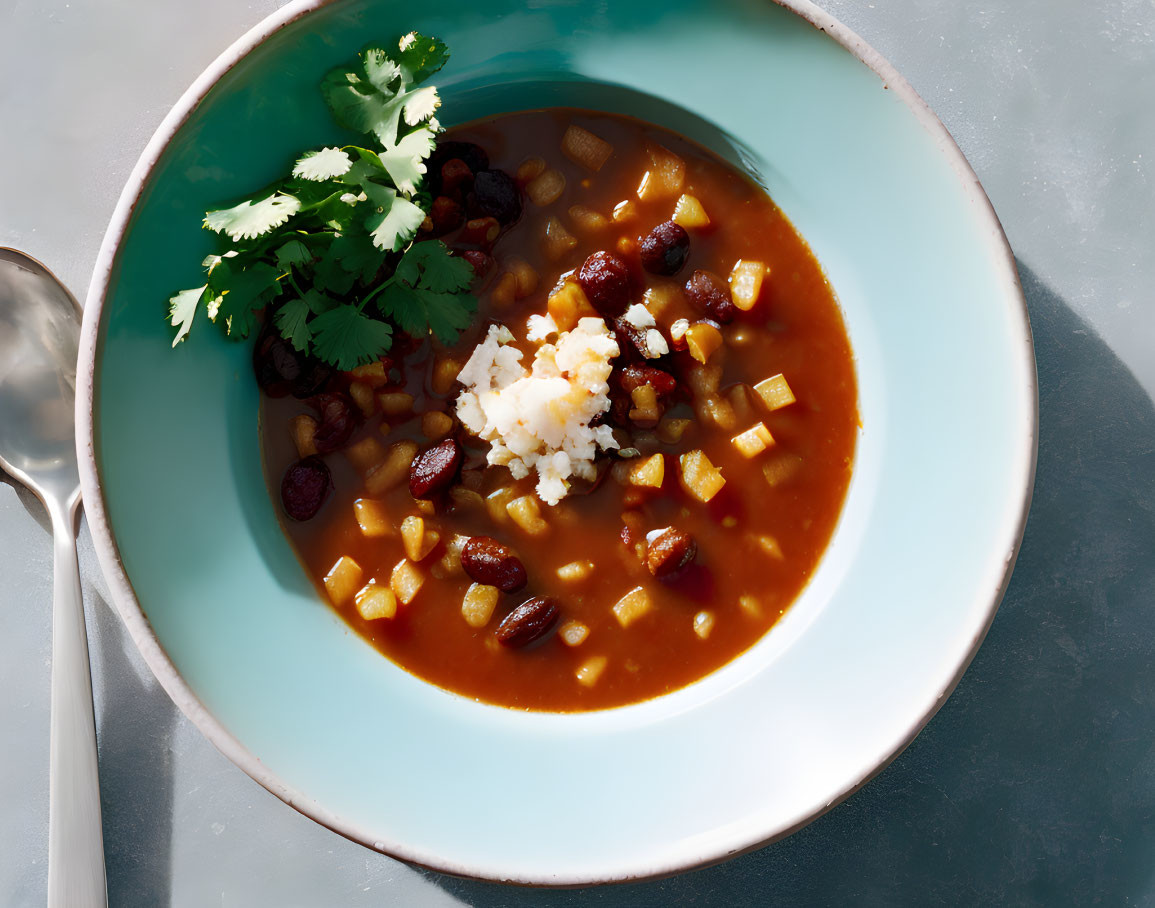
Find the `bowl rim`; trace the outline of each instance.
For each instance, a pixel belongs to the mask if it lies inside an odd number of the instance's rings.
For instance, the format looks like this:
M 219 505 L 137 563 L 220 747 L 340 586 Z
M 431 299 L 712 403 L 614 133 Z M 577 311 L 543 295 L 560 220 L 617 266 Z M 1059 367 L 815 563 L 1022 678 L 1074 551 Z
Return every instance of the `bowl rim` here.
M 1020 426 L 1016 471 L 1022 490 L 1017 517 L 1000 528 L 1008 552 L 1001 575 L 989 595 L 983 619 L 948 683 L 877 765 L 796 821 L 766 831 L 762 837 L 737 849 L 718 849 L 694 860 L 625 876 L 542 877 L 514 876 L 410 850 L 402 841 L 389 842 L 356 823 L 350 822 L 285 783 L 237 739 L 203 704 L 177 670 L 156 635 L 138 599 L 123 564 L 104 500 L 95 450 L 95 377 L 101 342 L 101 324 L 114 263 L 134 211 L 158 161 L 175 135 L 219 80 L 271 36 L 309 14 L 341 0 L 293 0 L 256 24 L 224 50 L 187 88 L 157 128 L 133 168 L 117 202 L 99 250 L 84 305 L 77 374 L 76 424 L 82 498 L 97 556 L 115 606 L 141 656 L 173 702 L 220 752 L 273 795 L 319 824 L 374 851 L 425 868 L 466 878 L 559 888 L 662 878 L 729 860 L 789 836 L 847 799 L 894 761 L 918 735 L 957 686 L 987 634 L 1008 585 L 1020 549 L 1033 491 L 1038 445 L 1038 385 L 1029 315 L 1010 244 L 984 188 L 952 136 L 928 105 L 887 59 L 841 22 L 809 0 L 772 0 L 826 35 L 870 69 L 908 108 L 954 171 L 966 199 L 984 228 L 984 242 L 1002 288 L 1014 302 L 1012 332 L 1026 385 L 1015 390 L 1028 396 L 1024 425 Z

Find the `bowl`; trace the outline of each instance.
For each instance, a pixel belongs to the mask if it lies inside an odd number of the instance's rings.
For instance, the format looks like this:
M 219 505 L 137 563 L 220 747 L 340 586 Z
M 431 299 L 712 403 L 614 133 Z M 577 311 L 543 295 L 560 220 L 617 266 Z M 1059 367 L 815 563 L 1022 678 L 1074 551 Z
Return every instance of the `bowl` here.
M 189 89 L 157 131 L 128 182 L 105 238 L 85 309 L 78 406 L 83 493 L 94 540 L 117 607 L 140 651 L 174 701 L 226 755 L 273 793 L 315 820 L 377 851 L 453 874 L 534 884 L 568 885 L 653 877 L 721 860 L 788 834 L 855 791 L 909 743 L 949 694 L 977 649 L 1009 579 L 1029 502 L 1035 458 L 1036 396 L 1030 329 L 1010 250 L 977 179 L 941 124 L 889 64 L 825 13 L 803 0 L 587 4 L 447 1 L 415 9 L 396 0 L 289 3 L 234 44 Z M 414 29 L 446 39 L 454 55 L 438 79 L 447 124 L 505 111 L 565 104 L 631 113 L 694 138 L 753 173 L 810 243 L 838 295 L 856 356 L 862 421 L 854 478 L 832 543 L 800 599 L 761 642 L 723 668 L 682 690 L 628 707 L 573 715 L 522 712 L 481 704 L 422 682 L 378 654 L 320 601 L 282 534 L 263 479 L 249 347 L 226 342 L 203 325 L 175 352 L 163 311 L 173 289 L 194 285 L 211 239 L 199 226 L 202 211 L 278 176 L 297 150 L 341 140 L 316 89 L 321 75 L 368 43 Z

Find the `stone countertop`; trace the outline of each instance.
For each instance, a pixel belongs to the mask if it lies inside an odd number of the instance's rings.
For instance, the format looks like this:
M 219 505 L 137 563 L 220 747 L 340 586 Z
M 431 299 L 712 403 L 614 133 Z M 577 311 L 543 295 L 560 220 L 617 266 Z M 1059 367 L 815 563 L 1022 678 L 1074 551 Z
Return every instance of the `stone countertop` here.
M 1155 904 L 1155 347 L 1155 4 L 1146 0 L 826 0 L 821 4 L 894 63 L 946 123 L 984 183 L 1016 252 L 1035 334 L 1040 386 L 1040 451 L 1034 500 L 1017 568 L 989 636 L 954 694 L 917 740 L 865 789 L 793 837 L 728 863 L 664 881 L 603 890 L 542 891 L 463 881 L 408 867 L 338 837 L 285 806 L 222 757 L 174 707 L 141 661 L 111 608 L 86 527 L 81 530 L 80 551 L 95 677 L 109 889 L 114 906 L 424 906 L 880 904 Z M 279 5 L 276 1 L 8 0 L 0 11 L 0 241 L 46 261 L 81 297 L 116 199 L 142 147 L 184 88 L 228 43 Z M 0 477 L 0 903 L 16 906 L 43 904 L 46 881 L 51 549 L 46 519 L 32 497 Z

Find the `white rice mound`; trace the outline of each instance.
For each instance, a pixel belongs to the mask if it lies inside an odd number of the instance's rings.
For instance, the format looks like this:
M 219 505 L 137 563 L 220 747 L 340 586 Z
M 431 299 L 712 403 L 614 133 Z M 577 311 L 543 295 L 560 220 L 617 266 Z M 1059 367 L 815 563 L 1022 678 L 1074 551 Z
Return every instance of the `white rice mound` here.
M 513 336 L 505 327 L 491 326 L 486 337 L 475 349 L 457 379 L 465 386 L 456 403 L 457 415 L 467 430 L 492 444 L 487 457 L 489 464 L 507 466 L 514 478 L 524 478 L 536 469 L 538 497 L 552 506 L 568 494 L 570 478 L 595 479 L 594 459 L 598 451 L 618 448 L 609 425 L 590 426 L 591 421 L 610 407 L 608 383 L 612 359 L 620 353 L 615 338 L 601 318 L 583 317 L 572 331 L 560 333 L 549 316 L 531 316 L 527 336 L 530 341 L 539 343 L 530 372 L 521 365 L 522 351 L 512 344 Z M 556 343 L 545 342 L 556 333 Z

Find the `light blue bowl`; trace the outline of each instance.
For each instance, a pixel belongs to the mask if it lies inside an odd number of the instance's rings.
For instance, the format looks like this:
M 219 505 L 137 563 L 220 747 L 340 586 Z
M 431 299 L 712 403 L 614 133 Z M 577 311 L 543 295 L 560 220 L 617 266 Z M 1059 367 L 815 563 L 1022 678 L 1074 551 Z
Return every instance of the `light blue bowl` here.
M 85 312 L 78 406 L 84 496 L 97 547 L 122 617 L 163 686 L 218 747 L 268 789 L 321 823 L 378 850 L 451 873 L 524 882 L 570 884 L 657 875 L 716 861 L 795 830 L 852 792 L 907 745 L 951 691 L 986 631 L 1008 579 L 1025 518 L 1034 464 L 1036 399 L 1029 327 L 1010 252 L 986 196 L 942 126 L 885 61 L 817 8 L 798 0 L 783 8 L 754 0 L 589 3 L 443 0 L 419 8 L 398 0 L 291 3 L 232 46 L 193 86 L 162 125 L 131 177 L 104 242 Z M 755 172 L 814 249 L 840 298 L 857 357 L 863 424 L 854 479 L 835 540 L 801 599 L 765 639 L 730 665 L 684 690 L 635 706 L 581 715 L 526 714 L 475 703 L 428 685 L 386 661 L 319 601 L 282 535 L 263 481 L 248 347 L 229 344 L 203 324 L 174 352 L 163 303 L 176 288 L 194 285 L 210 239 L 198 226 L 203 210 L 279 175 L 297 150 L 340 139 L 315 88 L 322 74 L 365 44 L 412 29 L 446 38 L 454 54 L 439 81 L 449 124 L 496 112 L 563 103 L 630 113 L 681 131 Z

